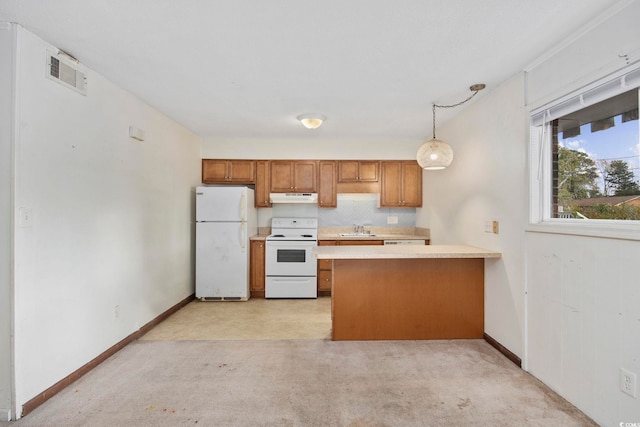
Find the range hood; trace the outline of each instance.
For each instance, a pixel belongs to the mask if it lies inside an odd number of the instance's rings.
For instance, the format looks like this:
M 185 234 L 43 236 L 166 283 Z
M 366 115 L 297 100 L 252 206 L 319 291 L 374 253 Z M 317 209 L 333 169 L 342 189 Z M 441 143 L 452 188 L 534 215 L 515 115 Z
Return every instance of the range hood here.
M 270 193 L 270 203 L 296 203 L 317 204 L 318 200 L 318 193 Z

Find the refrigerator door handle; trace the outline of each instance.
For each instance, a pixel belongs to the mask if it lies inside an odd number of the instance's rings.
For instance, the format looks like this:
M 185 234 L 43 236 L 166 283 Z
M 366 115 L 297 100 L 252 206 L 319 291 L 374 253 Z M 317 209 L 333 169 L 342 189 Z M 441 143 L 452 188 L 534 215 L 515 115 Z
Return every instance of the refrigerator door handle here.
M 245 253 L 246 249 L 246 224 L 247 223 L 243 222 L 241 224 L 241 245 L 242 253 Z
M 244 193 L 241 195 L 241 199 L 240 210 L 241 210 L 240 215 L 241 221 L 246 221 L 245 215 L 246 205 L 246 197 Z

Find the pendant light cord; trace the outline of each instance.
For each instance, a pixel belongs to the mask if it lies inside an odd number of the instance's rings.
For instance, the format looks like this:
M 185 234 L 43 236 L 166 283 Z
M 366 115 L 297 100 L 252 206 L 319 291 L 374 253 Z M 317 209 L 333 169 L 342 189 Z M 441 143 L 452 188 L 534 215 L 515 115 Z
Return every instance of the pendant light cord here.
M 439 105 L 434 103 L 432 107 L 433 119 L 433 139 L 436 139 L 436 108 L 451 108 L 459 106 L 467 102 L 473 98 L 480 90 L 484 89 L 485 85 L 475 85 L 471 87 L 473 91 L 474 90 L 473 94 L 464 100 L 455 104 L 449 105 Z M 473 88 L 478 87 L 477 90 Z

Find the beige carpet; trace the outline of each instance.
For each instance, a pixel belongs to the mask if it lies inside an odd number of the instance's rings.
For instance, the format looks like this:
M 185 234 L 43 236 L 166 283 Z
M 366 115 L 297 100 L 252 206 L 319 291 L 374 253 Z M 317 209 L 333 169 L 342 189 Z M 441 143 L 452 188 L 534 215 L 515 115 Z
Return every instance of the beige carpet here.
M 591 420 L 543 384 L 514 365 L 483 340 L 334 342 L 328 339 L 330 331 L 330 298 L 314 300 L 251 300 L 247 302 L 192 302 L 139 340 L 129 345 L 19 421 L 10 423 L 0 422 L 0 427 L 55 426 L 341 426 L 596 426 Z
M 236 340 L 232 341 L 138 341 L 130 345 L 12 426 L 330 426 L 591 426 L 595 424 L 548 388 L 508 361 L 482 340 L 434 341 L 335 342 L 324 340 Z
M 322 297 L 317 299 L 278 299 L 268 300 L 255 298 L 245 302 L 205 302 L 197 300 L 190 303 L 144 336 L 142 340 L 251 340 L 274 339 L 331 339 L 331 297 Z

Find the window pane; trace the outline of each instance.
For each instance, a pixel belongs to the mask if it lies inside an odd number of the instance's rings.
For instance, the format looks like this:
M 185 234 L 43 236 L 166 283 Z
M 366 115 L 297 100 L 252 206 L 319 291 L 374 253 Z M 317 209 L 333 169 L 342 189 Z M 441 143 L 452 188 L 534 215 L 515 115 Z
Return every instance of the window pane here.
M 552 122 L 553 161 L 552 184 L 553 207 L 552 218 L 608 219 L 640 220 L 640 148 L 638 110 L 638 90 L 634 89 L 588 107 L 560 117 Z

